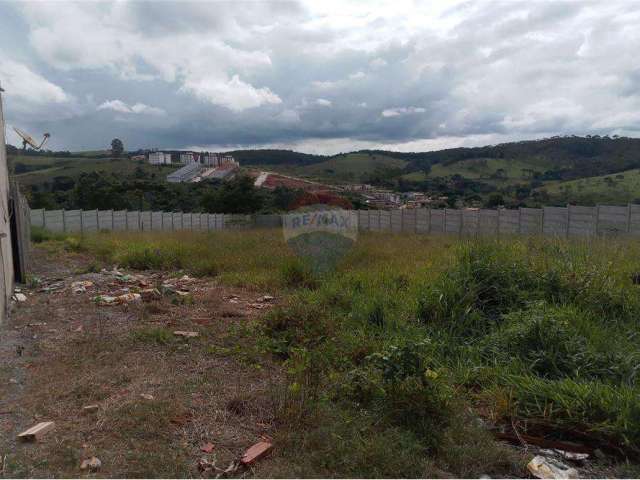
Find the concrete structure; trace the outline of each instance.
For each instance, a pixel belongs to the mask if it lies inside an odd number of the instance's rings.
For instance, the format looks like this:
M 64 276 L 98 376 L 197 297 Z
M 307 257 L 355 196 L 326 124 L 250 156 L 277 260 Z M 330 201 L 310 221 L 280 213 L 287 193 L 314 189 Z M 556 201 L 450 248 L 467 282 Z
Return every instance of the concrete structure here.
M 239 166 L 239 164 L 231 155 L 227 155 L 218 153 L 212 153 L 206 152 L 201 155 L 201 163 L 206 166 L 217 167 L 225 165 L 232 165 Z
M 199 176 L 203 168 L 199 163 L 192 163 L 188 164 L 172 173 L 167 176 L 167 181 L 171 183 L 189 182 L 194 180 L 195 178 Z
M 171 164 L 171 155 L 172 154 L 158 151 L 154 151 L 149 153 L 149 163 L 153 165 Z
M 192 152 L 184 152 L 180 154 L 180 163 L 187 165 L 198 162 L 198 159 L 197 155 Z
M 9 184 L 6 151 L 5 136 L 5 129 L 2 105 L 2 88 L 0 88 L 0 209 L 1 213 L 0 218 L 0 293 L 0 326 L 5 322 L 8 310 L 8 306 L 14 287 L 14 269 L 12 249 L 12 239 L 10 222 L 11 216 L 9 204 Z
M 508 209 L 421 209 L 365 210 L 357 211 L 359 230 L 419 234 L 447 234 L 459 236 L 476 236 L 531 235 L 535 236 L 591 238 L 604 236 L 640 237 L 640 205 L 616 206 L 602 206 L 592 207 L 580 206 Z M 163 212 L 92 211 L 61 211 L 31 210 L 31 225 L 42 227 L 52 231 L 91 232 L 102 230 L 208 230 L 241 226 L 278 226 L 278 222 L 270 223 L 278 215 L 235 215 Z

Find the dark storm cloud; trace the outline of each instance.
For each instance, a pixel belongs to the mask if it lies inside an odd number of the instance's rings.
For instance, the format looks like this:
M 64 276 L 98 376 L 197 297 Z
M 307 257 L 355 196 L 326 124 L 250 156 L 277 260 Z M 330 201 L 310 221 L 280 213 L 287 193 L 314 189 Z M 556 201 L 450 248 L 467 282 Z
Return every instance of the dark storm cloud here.
M 640 131 L 640 81 L 635 54 L 640 46 L 640 6 L 629 2 L 467 2 L 455 4 L 396 2 L 367 4 L 336 2 L 153 2 L 4 4 L 0 4 L 0 32 L 10 32 L 15 49 L 0 48 L 0 80 L 4 84 L 7 122 L 35 132 L 52 131 L 52 146 L 69 149 L 105 147 L 113 136 L 123 137 L 128 147 L 160 147 L 274 145 L 322 151 L 381 146 L 403 149 L 418 149 L 569 133 L 630 134 Z

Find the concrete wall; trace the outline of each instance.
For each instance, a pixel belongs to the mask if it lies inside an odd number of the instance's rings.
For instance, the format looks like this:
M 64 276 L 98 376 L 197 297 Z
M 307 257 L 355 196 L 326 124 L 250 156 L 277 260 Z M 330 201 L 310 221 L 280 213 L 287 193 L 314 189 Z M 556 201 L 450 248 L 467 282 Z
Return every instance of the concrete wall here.
M 0 290 L 0 326 L 6 319 L 7 311 L 10 297 L 13 293 L 14 281 L 14 275 L 11 240 L 10 227 L 9 194 L 9 186 L 5 136 L 5 126 L 2 105 L 2 91 L 0 87 L 0 258 Z
M 622 235 L 640 235 L 640 205 L 587 207 L 579 206 L 557 207 L 545 207 L 541 209 L 523 208 L 516 210 L 467 209 L 463 210 L 451 209 L 408 209 L 388 211 L 376 210 L 366 210 L 358 211 L 357 219 L 360 231 L 388 232 L 397 233 L 449 234 L 465 236 L 542 235 L 554 237 L 584 237 Z M 51 211 L 31 209 L 31 224 L 57 232 L 94 232 L 100 230 L 135 231 L 217 230 L 239 228 L 276 228 L 282 225 L 281 215 L 240 215 L 170 212 L 106 211 L 55 210 Z

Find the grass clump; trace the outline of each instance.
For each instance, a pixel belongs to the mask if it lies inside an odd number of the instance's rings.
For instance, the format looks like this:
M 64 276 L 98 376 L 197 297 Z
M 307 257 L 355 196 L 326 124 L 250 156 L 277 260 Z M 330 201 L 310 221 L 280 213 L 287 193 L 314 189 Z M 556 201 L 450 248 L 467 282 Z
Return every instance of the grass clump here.
M 137 342 L 164 345 L 171 343 L 175 338 L 172 332 L 165 328 L 155 328 L 151 327 L 134 331 L 131 335 L 133 340 Z
M 63 241 L 67 238 L 68 234 L 61 232 L 53 232 L 37 226 L 31 226 L 31 241 L 35 243 L 40 243 L 50 241 Z

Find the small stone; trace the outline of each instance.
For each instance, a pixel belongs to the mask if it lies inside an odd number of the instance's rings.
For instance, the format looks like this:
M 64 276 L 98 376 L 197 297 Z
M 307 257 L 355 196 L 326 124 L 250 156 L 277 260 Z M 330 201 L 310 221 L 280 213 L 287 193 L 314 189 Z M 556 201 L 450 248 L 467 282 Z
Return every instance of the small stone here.
M 154 400 L 154 396 L 150 394 L 143 393 L 139 395 L 141 396 L 140 397 L 147 400 Z
M 95 412 L 99 410 L 99 405 L 97 404 L 90 404 L 92 405 L 87 405 L 82 408 L 82 411 L 85 413 L 91 413 Z
M 100 469 L 101 465 L 101 460 L 94 456 L 91 457 L 82 461 L 80 468 L 82 470 L 90 470 L 88 471 L 94 472 Z
M 27 298 L 25 294 L 21 293 L 15 293 L 13 296 L 14 300 L 19 302 L 23 302 L 27 300 Z
M 194 338 L 199 336 L 199 332 L 189 331 L 173 331 L 174 335 L 179 336 L 186 338 Z

